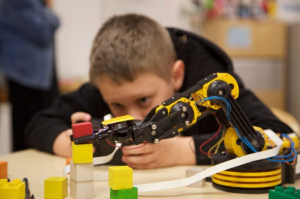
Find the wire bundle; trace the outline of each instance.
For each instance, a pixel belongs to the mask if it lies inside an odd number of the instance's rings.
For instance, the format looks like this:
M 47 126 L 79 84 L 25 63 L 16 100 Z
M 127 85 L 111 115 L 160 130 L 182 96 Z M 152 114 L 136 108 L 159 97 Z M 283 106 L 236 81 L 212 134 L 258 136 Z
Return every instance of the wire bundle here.
M 290 141 L 291 145 L 290 149 L 291 149 L 290 153 L 286 155 L 280 156 L 273 156 L 272 158 L 268 158 L 269 161 L 278 162 L 287 162 L 285 163 L 294 162 L 291 164 L 294 164 L 297 156 L 297 152 L 294 147 L 295 145 L 291 138 L 287 136 L 288 135 L 282 133 L 281 136 L 286 138 Z M 223 97 L 215 96 L 210 96 L 212 97 L 207 97 L 197 102 L 196 103 L 196 104 L 203 103 L 210 100 L 217 99 L 222 100 L 225 102 L 227 109 L 227 117 L 229 121 L 231 121 L 230 117 L 231 107 L 230 103 L 224 98 Z M 236 127 L 237 126 L 233 126 L 237 134 L 243 143 L 245 143 L 247 147 L 249 147 L 252 151 L 256 153 L 258 152 L 247 139 L 247 138 L 241 136 L 239 132 Z M 203 145 L 204 145 L 213 139 L 210 139 L 204 143 L 200 146 L 200 150 L 203 154 L 202 149 Z M 211 151 L 210 149 L 208 153 L 207 153 L 205 154 L 210 155 L 213 153 L 209 153 Z M 212 137 L 214 138 L 219 132 L 219 130 L 218 130 L 216 134 Z M 223 140 L 223 135 L 221 139 Z M 219 128 L 220 130 L 221 124 Z M 213 147 L 211 149 L 215 147 L 213 145 Z M 220 139 L 219 142 L 221 141 Z

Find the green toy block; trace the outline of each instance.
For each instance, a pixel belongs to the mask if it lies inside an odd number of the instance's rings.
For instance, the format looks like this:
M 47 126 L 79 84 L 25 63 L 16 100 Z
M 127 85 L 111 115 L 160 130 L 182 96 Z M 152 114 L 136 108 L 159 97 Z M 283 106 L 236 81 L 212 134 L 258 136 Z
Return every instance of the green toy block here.
M 134 187 L 130 189 L 126 189 L 114 190 L 110 188 L 110 199 L 138 199 L 138 189 L 135 187 Z
M 285 188 L 281 186 L 277 186 L 276 185 L 275 190 L 269 190 L 269 199 L 300 199 L 300 189 L 296 190 L 295 187 L 289 187 Z

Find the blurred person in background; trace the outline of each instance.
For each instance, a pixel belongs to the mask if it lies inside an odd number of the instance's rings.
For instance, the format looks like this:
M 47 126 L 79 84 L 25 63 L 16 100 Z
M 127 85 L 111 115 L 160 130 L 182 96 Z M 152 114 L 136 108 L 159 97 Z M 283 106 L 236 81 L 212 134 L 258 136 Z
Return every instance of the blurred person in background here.
M 49 8 L 51 1 L 41 0 L 0 0 L 0 70 L 6 77 L 8 81 L 9 99 L 12 106 L 12 129 L 13 151 L 23 150 L 27 148 L 24 141 L 24 130 L 28 122 L 35 113 L 50 106 L 54 98 L 59 94 L 55 69 L 54 46 L 54 34 L 59 25 L 59 20 Z

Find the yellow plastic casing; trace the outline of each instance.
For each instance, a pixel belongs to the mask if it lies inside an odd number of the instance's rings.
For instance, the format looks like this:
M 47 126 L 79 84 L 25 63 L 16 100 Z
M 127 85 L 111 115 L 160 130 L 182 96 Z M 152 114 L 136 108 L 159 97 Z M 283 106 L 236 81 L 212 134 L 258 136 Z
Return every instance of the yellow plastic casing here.
M 93 161 L 93 144 L 81 144 L 75 145 L 72 141 L 72 159 L 75 164 L 82 163 L 92 163 Z
M 259 172 L 247 172 L 241 171 L 243 172 L 233 171 L 223 171 L 212 176 L 212 181 L 217 184 L 229 187 L 235 187 L 251 189 L 251 188 L 255 189 L 256 188 L 264 188 L 279 185 L 281 182 L 281 170 L 280 168 L 278 169 L 269 171 Z
M 24 199 L 25 197 L 25 182 L 23 182 L 19 179 L 14 179 L 12 182 L 8 182 L 7 179 L 0 179 L 0 199 Z
M 103 121 L 102 124 L 105 125 L 117 123 L 123 122 L 127 121 L 134 120 L 134 117 L 133 117 L 129 115 L 124 115 L 126 116 L 122 116 L 110 119 L 110 120 Z
M 294 148 L 297 150 L 299 147 L 299 140 L 298 136 L 294 133 L 290 133 L 292 134 L 288 134 L 289 138 L 291 138 L 291 139 L 294 143 Z M 291 147 L 291 143 L 290 142 L 287 138 L 283 137 L 283 139 L 282 137 L 283 143 L 280 149 L 279 154 L 281 154 L 285 148 L 289 148 Z
M 226 82 L 227 84 L 232 85 L 233 89 L 231 90 L 231 94 L 234 99 L 238 98 L 239 94 L 239 89 L 238 84 L 234 77 L 227 73 L 217 73 L 217 77 L 215 78 L 203 85 L 202 89 L 200 89 L 194 93 L 193 92 L 192 96 L 196 103 L 197 102 L 198 102 L 204 98 L 209 97 L 207 92 L 209 87 L 211 83 L 218 80 Z M 222 107 L 219 105 L 212 105 L 210 99 L 202 104 L 202 106 L 210 107 L 211 108 L 217 110 Z
M 131 189 L 133 185 L 133 169 L 127 166 L 112 166 L 114 167 L 109 167 L 109 187 L 114 190 L 129 189 Z
M 181 102 L 189 104 L 192 108 L 194 113 L 194 117 L 191 123 L 190 124 L 190 125 L 194 124 L 197 120 L 198 117 L 201 116 L 201 113 L 195 103 L 195 101 L 187 99 L 188 98 L 180 98 L 180 99 L 174 102 L 167 106 L 161 105 L 156 108 L 156 112 L 160 110 L 162 108 L 166 108 L 169 114 L 171 109 L 176 103 Z M 179 132 L 183 130 L 182 128 L 177 131 Z
M 62 199 L 68 196 L 68 179 L 65 177 L 50 177 L 44 181 L 44 198 L 47 199 Z
M 212 179 L 213 182 L 220 185 L 231 187 L 248 188 L 264 188 L 276 186 L 281 184 L 281 179 L 269 182 L 265 182 L 257 183 L 259 182 L 251 183 L 247 183 L 235 182 L 231 182 L 219 180 L 217 178 L 213 176 Z
M 236 132 L 234 128 L 230 127 L 226 130 L 226 131 L 224 139 L 224 143 L 225 147 L 229 153 L 235 155 L 239 157 L 246 155 L 248 154 L 242 149 L 241 145 L 239 145 L 237 144 L 237 140 L 240 139 Z M 260 132 L 264 137 L 266 141 L 267 139 L 267 137 L 263 131 L 260 127 L 253 126 L 255 130 Z M 267 146 L 267 142 L 265 142 L 265 144 L 262 150 L 266 150 Z

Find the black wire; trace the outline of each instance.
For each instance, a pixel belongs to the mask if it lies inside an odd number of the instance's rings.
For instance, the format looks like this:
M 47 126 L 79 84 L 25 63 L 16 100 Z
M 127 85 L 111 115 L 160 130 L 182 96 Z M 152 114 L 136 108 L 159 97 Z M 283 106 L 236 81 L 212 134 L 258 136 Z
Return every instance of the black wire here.
M 31 197 L 30 194 L 29 186 L 28 179 L 27 178 L 23 178 L 23 182 L 25 182 L 25 199 L 34 199 L 34 198 L 33 194 Z

